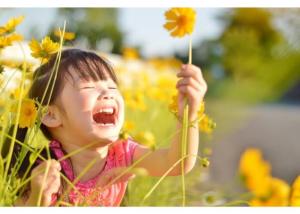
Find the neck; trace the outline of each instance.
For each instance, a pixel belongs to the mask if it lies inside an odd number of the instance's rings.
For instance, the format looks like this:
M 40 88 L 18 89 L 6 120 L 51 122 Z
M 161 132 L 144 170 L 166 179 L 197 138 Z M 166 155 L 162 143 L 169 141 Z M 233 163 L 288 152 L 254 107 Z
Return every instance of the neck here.
M 109 145 L 101 146 L 89 144 L 85 144 L 87 145 L 84 149 L 83 147 L 78 145 L 84 145 L 82 144 L 75 144 L 71 142 L 67 142 L 63 141 L 62 145 L 67 154 L 74 153 L 74 154 L 69 157 L 71 160 L 75 179 L 84 171 L 85 171 L 81 177 L 80 175 L 79 181 L 85 181 L 90 179 L 96 176 L 103 168 L 105 164 L 107 155 L 108 155 L 108 149 Z M 90 145 L 92 146 L 87 146 Z

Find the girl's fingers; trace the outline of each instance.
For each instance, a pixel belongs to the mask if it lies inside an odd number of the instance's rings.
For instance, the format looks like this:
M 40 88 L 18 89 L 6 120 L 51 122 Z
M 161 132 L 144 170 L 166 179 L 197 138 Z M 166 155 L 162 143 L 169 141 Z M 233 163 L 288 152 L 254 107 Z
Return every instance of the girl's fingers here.
M 59 162 L 56 160 L 50 159 L 52 160 L 47 160 L 46 163 L 45 167 L 47 167 L 47 164 L 49 164 L 49 171 L 52 170 L 59 171 L 61 170 L 61 166 Z
M 44 192 L 47 196 L 48 194 L 52 195 L 53 193 L 57 193 L 61 185 L 61 182 L 59 177 L 55 176 L 51 176 L 47 182 L 46 185 L 47 186 Z
M 49 203 L 51 203 L 52 197 L 52 195 L 58 193 L 61 186 L 61 184 L 60 179 L 54 179 L 49 186 L 43 193 L 43 198 L 45 198 L 45 200 Z
M 33 169 L 32 173 L 33 175 L 40 174 L 45 172 L 47 168 L 48 163 L 49 165 L 49 169 L 48 173 L 53 170 L 59 171 L 61 170 L 61 166 L 59 162 L 55 160 L 49 160 L 45 161 L 38 166 L 34 169 Z
M 45 161 L 45 162 L 41 164 L 32 171 L 32 174 L 33 178 L 31 182 L 34 187 L 38 189 L 42 188 L 43 186 L 43 190 L 44 190 L 50 187 L 53 182 L 58 183 L 56 182 L 60 182 L 60 172 L 61 168 L 60 164 L 56 161 L 48 160 L 50 161 Z M 47 167 L 47 164 L 50 164 L 47 174 L 45 175 Z M 45 182 L 44 184 L 42 183 Z
M 186 78 L 183 78 L 178 81 L 176 85 L 176 88 L 178 88 L 182 86 L 188 86 L 188 85 L 194 88 L 195 90 L 205 93 L 207 89 L 207 85 L 205 84 L 200 84 L 194 79 L 190 77 Z
M 178 87 L 179 92 L 183 93 L 183 94 L 187 95 L 187 97 L 195 101 L 197 102 L 195 103 L 199 103 L 197 101 L 199 101 L 200 103 L 200 101 L 202 98 L 202 96 L 199 96 L 199 91 L 192 87 L 193 86 L 188 85 L 185 85 Z M 204 96 L 204 93 L 203 94 Z
M 52 158 L 50 165 L 51 163 L 51 168 L 57 169 L 59 172 L 61 170 L 61 166 L 59 162 L 57 160 L 53 160 Z
M 199 67 L 198 67 L 194 65 L 190 65 L 186 64 L 188 65 L 183 65 L 181 68 L 181 69 L 177 74 L 178 77 L 191 76 L 196 77 L 194 78 L 198 77 L 202 77 L 202 72 Z
M 49 175 L 46 180 L 43 186 L 42 184 L 41 184 L 40 188 L 44 187 L 43 188 L 42 193 L 42 206 L 48 206 L 51 204 L 52 200 L 52 195 L 58 192 L 61 185 L 60 177 L 56 175 Z M 39 193 L 39 191 L 41 190 L 38 190 L 38 195 Z
M 177 77 L 190 77 L 190 76 L 196 79 L 200 82 L 202 81 L 203 77 L 202 73 L 199 67 L 192 65 L 183 65 L 182 68 L 178 74 L 177 72 Z
M 41 180 L 40 185 L 39 185 L 41 189 L 43 186 L 43 191 L 44 193 L 48 193 L 49 191 L 56 192 L 59 188 L 61 184 L 60 175 L 54 174 L 49 174 L 46 179 L 44 184 L 41 182 L 44 180 Z
M 46 195 L 48 196 L 44 196 L 42 200 L 42 204 L 40 205 L 45 206 L 47 207 L 50 206 L 52 200 L 52 196 L 50 195 Z

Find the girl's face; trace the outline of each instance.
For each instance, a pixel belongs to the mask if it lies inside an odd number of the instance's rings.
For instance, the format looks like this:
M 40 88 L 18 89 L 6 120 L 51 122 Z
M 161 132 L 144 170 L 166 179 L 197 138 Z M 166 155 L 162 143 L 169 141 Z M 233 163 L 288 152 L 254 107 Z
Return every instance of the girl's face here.
M 65 80 L 64 87 L 60 98 L 60 102 L 63 109 L 59 110 L 62 118 L 63 138 L 61 139 L 70 140 L 77 144 L 84 144 L 94 142 L 99 142 L 106 144 L 117 140 L 124 121 L 124 101 L 122 96 L 120 93 L 116 84 L 111 78 L 107 78 L 107 80 L 102 80 L 96 81 L 92 80 L 88 81 L 80 78 L 74 71 L 72 74 L 73 80 Z

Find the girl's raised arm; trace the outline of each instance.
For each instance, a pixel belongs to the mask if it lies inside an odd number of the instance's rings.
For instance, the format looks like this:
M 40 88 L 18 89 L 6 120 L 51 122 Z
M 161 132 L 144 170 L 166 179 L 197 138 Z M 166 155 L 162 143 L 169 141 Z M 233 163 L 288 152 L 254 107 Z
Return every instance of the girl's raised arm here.
M 179 118 L 182 118 L 184 106 L 184 100 L 186 96 L 189 106 L 189 122 L 197 120 L 197 113 L 205 94 L 207 90 L 207 86 L 200 69 L 196 66 L 190 64 L 188 65 L 183 65 L 180 72 L 176 75 L 180 78 L 176 86 L 178 93 L 178 100 Z M 181 157 L 181 137 L 182 123 L 177 121 L 177 133 L 173 138 L 170 147 L 165 149 L 159 149 L 152 152 L 149 148 L 142 146 L 137 146 L 134 155 L 134 162 L 142 158 L 142 160 L 136 165 L 139 167 L 145 168 L 151 176 L 161 176 L 177 162 Z M 198 122 L 192 125 L 194 126 L 189 126 L 188 131 L 187 153 L 188 157 L 184 161 L 184 169 L 185 173 L 189 172 L 194 166 L 197 158 L 199 139 Z M 181 175 L 181 166 L 179 163 L 170 173 L 169 175 Z M 144 158 L 143 158 L 148 153 L 151 153 Z

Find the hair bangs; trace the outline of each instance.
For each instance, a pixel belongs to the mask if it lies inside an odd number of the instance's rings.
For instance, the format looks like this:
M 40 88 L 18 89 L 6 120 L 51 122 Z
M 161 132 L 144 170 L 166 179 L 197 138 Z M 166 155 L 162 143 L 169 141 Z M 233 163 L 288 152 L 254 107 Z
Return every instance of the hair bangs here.
M 111 65 L 105 60 L 101 58 L 96 54 L 92 52 L 85 52 L 83 51 L 77 52 L 73 49 L 74 55 L 73 53 L 70 57 L 66 58 L 64 62 L 62 62 L 64 68 L 65 66 L 66 70 L 66 71 L 71 78 L 73 78 L 71 73 L 72 71 L 78 74 L 79 78 L 82 79 L 89 81 L 90 80 L 97 81 L 102 80 L 106 80 L 110 78 L 117 84 L 118 82 L 115 74 Z

